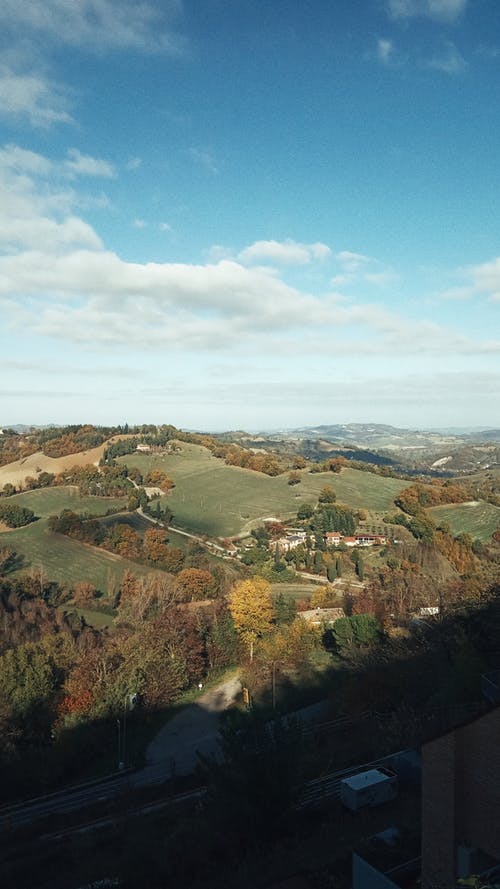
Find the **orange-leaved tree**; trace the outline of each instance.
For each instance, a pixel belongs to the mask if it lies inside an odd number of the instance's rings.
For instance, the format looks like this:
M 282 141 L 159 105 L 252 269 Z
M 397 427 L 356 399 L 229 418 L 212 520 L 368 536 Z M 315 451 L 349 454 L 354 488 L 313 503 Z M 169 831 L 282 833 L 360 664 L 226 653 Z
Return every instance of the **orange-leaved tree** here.
M 176 585 L 182 601 L 199 600 L 207 599 L 213 597 L 215 592 L 215 580 L 213 576 L 209 571 L 194 567 L 182 569 L 176 577 Z

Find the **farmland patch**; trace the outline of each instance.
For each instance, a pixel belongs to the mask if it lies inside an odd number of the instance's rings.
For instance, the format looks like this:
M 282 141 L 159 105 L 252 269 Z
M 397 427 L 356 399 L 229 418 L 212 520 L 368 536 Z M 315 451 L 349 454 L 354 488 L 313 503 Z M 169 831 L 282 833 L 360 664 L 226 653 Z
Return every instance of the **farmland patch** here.
M 500 528 L 500 508 L 484 501 L 473 501 L 466 503 L 434 507 L 428 510 L 429 514 L 436 524 L 447 523 L 453 534 L 468 533 L 474 538 L 484 542 L 490 538 L 494 531 Z

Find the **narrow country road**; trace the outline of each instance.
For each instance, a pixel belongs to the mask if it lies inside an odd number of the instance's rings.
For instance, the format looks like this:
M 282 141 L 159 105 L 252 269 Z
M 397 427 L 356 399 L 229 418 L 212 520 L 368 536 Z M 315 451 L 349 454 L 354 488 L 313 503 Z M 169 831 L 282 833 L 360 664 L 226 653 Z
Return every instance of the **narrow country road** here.
M 131 783 L 137 786 L 153 783 L 156 774 L 168 774 L 172 776 L 191 773 L 198 763 L 197 755 L 198 751 L 204 754 L 218 753 L 219 721 L 221 713 L 229 707 L 241 692 L 241 683 L 236 675 L 213 688 L 208 690 L 197 698 L 196 702 L 187 706 L 167 723 L 148 746 L 146 753 L 146 767 L 131 776 Z

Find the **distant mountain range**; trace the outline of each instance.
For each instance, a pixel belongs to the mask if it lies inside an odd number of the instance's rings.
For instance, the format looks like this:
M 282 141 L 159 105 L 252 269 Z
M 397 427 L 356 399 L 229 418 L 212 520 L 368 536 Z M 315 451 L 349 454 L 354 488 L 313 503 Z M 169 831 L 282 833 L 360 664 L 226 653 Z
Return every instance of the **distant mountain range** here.
M 241 430 L 234 430 L 216 434 L 221 441 L 234 442 L 244 447 L 259 450 L 271 450 L 281 454 L 292 453 L 300 454 L 310 460 L 320 462 L 330 457 L 342 456 L 350 460 L 390 467 L 396 470 L 413 473 L 423 472 L 438 475 L 449 475 L 495 468 L 500 468 L 500 429 L 459 427 L 436 430 L 410 429 L 375 423 L 350 423 L 346 424 L 327 424 L 261 432 L 254 434 Z M 15 424 L 2 427 L 23 434 L 53 426 L 60 429 L 61 424 L 30 425 L 26 424 Z
M 287 430 L 285 435 L 296 435 L 309 438 L 322 438 L 329 441 L 342 442 L 348 442 L 360 446 L 369 446 L 378 448 L 395 447 L 423 447 L 444 446 L 452 443 L 471 442 L 500 442 L 500 429 L 480 429 L 472 428 L 433 430 L 424 430 L 401 428 L 385 424 L 361 423 L 324 425 L 312 427 L 303 427 L 293 430 Z
M 251 436 L 246 433 L 234 433 L 234 440 L 239 440 L 244 447 L 272 447 L 276 449 L 288 448 L 299 452 L 310 459 L 319 460 L 332 456 L 343 456 L 348 459 L 389 466 L 402 471 L 417 472 L 426 472 L 437 475 L 447 475 L 500 467 L 500 429 L 480 429 L 470 428 L 439 430 L 413 430 L 384 424 L 366 423 L 322 425 L 282 430 Z

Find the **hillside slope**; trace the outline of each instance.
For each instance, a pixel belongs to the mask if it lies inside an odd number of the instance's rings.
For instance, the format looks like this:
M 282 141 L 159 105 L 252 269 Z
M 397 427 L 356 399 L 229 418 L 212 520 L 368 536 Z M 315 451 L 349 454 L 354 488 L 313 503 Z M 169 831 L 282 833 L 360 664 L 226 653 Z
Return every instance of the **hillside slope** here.
M 109 444 L 129 436 L 120 435 L 111 438 L 97 447 L 84 451 L 56 458 L 48 457 L 41 451 L 19 460 L 0 467 L 0 491 L 7 482 L 18 487 L 22 486 L 26 477 L 36 477 L 42 472 L 48 472 L 56 475 L 75 465 L 82 466 L 90 464 L 97 466 L 103 455 L 104 451 Z

